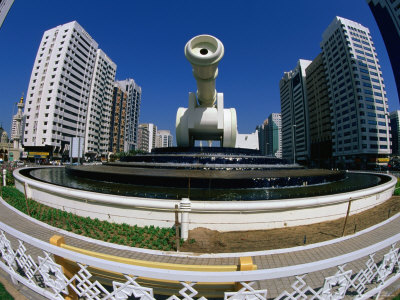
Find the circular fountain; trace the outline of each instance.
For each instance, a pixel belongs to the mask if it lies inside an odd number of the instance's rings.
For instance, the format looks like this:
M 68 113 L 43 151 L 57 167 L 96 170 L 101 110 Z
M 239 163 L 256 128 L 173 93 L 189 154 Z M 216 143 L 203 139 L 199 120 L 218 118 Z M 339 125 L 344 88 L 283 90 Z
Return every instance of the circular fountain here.
M 253 151 L 242 151 L 223 148 L 205 149 L 179 149 L 160 150 L 150 154 L 127 157 L 122 161 L 90 166 L 52 167 L 45 167 L 18 169 L 14 171 L 17 188 L 28 196 L 42 203 L 83 216 L 120 223 L 169 227 L 174 225 L 176 211 L 188 213 L 188 229 L 200 227 L 223 231 L 266 229 L 309 224 L 336 219 L 346 216 L 347 212 L 354 214 L 369 209 L 390 198 L 397 182 L 395 177 L 385 174 L 360 173 L 303 168 L 297 165 L 287 164 L 284 160 L 259 156 Z
M 155 149 L 152 153 L 126 157 L 117 162 L 109 162 L 101 165 L 85 166 L 28 168 L 15 170 L 16 187 L 28 197 L 45 204 L 80 215 L 121 223 L 170 227 L 174 225 L 176 213 L 181 213 L 189 230 L 200 227 L 224 231 L 267 229 L 316 223 L 340 218 L 366 210 L 391 198 L 397 179 L 390 175 L 347 172 L 334 170 L 308 169 L 281 159 L 262 156 L 255 150 L 234 148 L 237 134 L 236 113 L 234 108 L 224 109 L 223 93 L 217 93 L 215 89 L 215 79 L 218 73 L 217 65 L 224 52 L 223 44 L 214 37 L 203 35 L 190 39 L 185 48 L 185 54 L 192 65 L 198 88 L 197 93 L 189 93 L 189 108 L 178 108 L 176 120 L 176 134 L 178 147 Z M 218 141 L 222 147 L 195 148 L 195 140 Z

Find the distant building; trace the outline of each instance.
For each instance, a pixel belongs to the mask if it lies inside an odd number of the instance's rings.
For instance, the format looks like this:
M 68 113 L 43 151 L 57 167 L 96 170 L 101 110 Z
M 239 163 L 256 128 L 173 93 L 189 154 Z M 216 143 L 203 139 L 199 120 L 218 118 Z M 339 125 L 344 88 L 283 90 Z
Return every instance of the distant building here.
M 400 110 L 398 110 L 390 113 L 390 121 L 391 133 L 392 151 L 392 155 L 395 156 L 400 156 L 400 141 L 399 137 L 400 129 Z
M 0 162 L 9 160 L 9 149 L 11 145 L 9 144 L 8 135 L 6 131 L 0 125 Z
M 256 129 L 258 133 L 259 146 L 260 154 L 263 155 L 269 155 L 268 152 L 267 148 L 268 144 L 268 118 L 265 120 L 264 120 L 263 124 L 256 127 Z
M 138 150 L 149 152 L 149 131 L 147 126 L 144 125 L 146 124 L 139 124 L 138 129 Z
M 280 90 L 282 129 L 282 157 L 291 161 L 299 162 L 304 164 L 308 163 L 310 152 L 309 132 L 308 123 L 308 104 L 306 92 L 306 75 L 305 70 L 311 63 L 312 61 L 300 59 L 297 64 L 296 68 L 291 71 L 285 73 L 279 84 Z
M 282 133 L 281 114 L 279 113 L 272 113 L 268 118 L 268 133 L 267 154 L 278 158 L 282 158 Z
M 379 27 L 382 36 L 390 59 L 396 83 L 398 93 L 400 97 L 400 50 L 400 2 L 397 0 L 366 0 L 370 8 Z
M 170 132 L 169 130 L 159 130 L 157 131 L 156 142 L 156 148 L 161 148 L 172 147 L 173 141 L 173 137 Z
M 96 72 L 96 67 L 98 43 L 74 20 L 69 23 L 55 27 L 44 32 L 33 67 L 27 93 L 24 112 L 25 122 L 23 137 L 23 145 L 29 157 L 42 158 L 56 157 L 60 158 L 64 154 L 68 154 L 69 146 L 72 137 L 85 137 L 92 83 L 101 83 L 100 77 L 105 74 Z M 93 129 L 92 133 L 101 134 Z
M 262 155 L 270 156 L 274 156 L 278 158 L 282 158 L 282 140 L 281 113 L 272 113 L 263 123 L 261 126 L 257 126 L 259 145 L 259 149 Z
M 84 147 L 84 151 L 87 156 L 106 156 L 109 150 L 110 130 L 111 125 L 110 120 L 111 115 L 115 75 L 117 66 L 101 49 L 98 49 L 96 53 L 95 65 L 93 74 L 93 78 L 90 89 L 90 93 L 87 112 Z
M 13 144 L 9 139 L 7 132 L 0 126 L 0 162 L 5 161 L 13 161 L 18 160 L 20 159 L 21 149 L 15 149 L 13 148 Z
M 257 129 L 254 133 L 248 134 L 237 134 L 236 143 L 235 149 L 236 148 L 241 148 L 250 149 L 259 150 L 258 132 Z
M 23 110 L 24 106 L 23 97 L 21 97 L 19 102 L 17 104 L 17 113 L 13 116 L 12 123 L 11 134 L 11 138 L 13 142 L 13 148 L 16 149 L 21 149 L 22 151 L 22 145 L 21 143 L 22 139 L 22 135 L 23 115 Z
M 138 133 L 138 144 L 139 150 L 145 151 L 150 153 L 152 149 L 156 147 L 156 140 L 157 128 L 154 124 L 150 123 L 145 123 L 147 124 L 139 124 Z
M 109 151 L 115 153 L 120 152 L 124 152 L 125 129 L 127 101 L 127 94 L 124 88 L 119 82 L 115 82 L 114 87 L 112 100 L 111 117 L 110 123 L 111 123 L 109 143 Z
M 325 73 L 325 68 L 323 63 L 322 54 L 319 54 L 306 69 L 306 81 L 308 105 L 309 126 L 310 146 L 310 160 L 315 166 L 328 168 L 331 167 L 332 159 L 332 141 L 331 118 L 328 90 L 328 85 Z
M 0 0 L 0 29 L 2 25 L 12 5 L 14 1 L 15 0 Z
M 124 152 L 128 152 L 132 150 L 136 150 L 138 148 L 137 144 L 137 140 L 139 121 L 140 112 L 141 98 L 142 91 L 140 86 L 136 84 L 133 79 L 125 79 L 127 80 L 118 81 L 119 84 L 127 94 L 126 120 L 125 125 L 124 151 Z
M 370 34 L 369 29 L 356 22 L 339 17 L 336 17 L 324 32 L 321 44 L 323 60 L 328 87 L 329 102 L 331 118 L 332 140 L 332 155 L 339 167 L 350 167 L 363 168 L 375 163 L 380 157 L 386 157 L 391 153 L 390 146 L 390 138 L 388 114 L 388 106 L 383 78 L 376 51 Z

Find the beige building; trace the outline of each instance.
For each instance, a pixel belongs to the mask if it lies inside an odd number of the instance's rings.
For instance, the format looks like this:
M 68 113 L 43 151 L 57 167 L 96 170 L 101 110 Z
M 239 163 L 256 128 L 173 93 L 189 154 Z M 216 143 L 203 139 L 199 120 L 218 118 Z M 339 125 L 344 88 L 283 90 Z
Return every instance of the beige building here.
M 156 142 L 156 148 L 161 148 L 172 147 L 173 141 L 173 137 L 170 132 L 169 130 L 159 130 L 157 131 Z

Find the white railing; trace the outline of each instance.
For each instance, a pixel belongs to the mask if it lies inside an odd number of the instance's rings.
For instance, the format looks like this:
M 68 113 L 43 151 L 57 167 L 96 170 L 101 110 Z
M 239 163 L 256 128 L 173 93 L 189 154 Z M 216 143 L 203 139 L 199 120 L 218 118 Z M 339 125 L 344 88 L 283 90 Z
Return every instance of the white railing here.
M 295 276 L 294 282 L 285 287 L 275 299 L 341 299 L 348 296 L 358 299 L 366 299 L 372 296 L 380 294 L 382 290 L 400 278 L 400 257 L 399 248 L 395 245 L 400 239 L 400 233 L 374 245 L 343 255 L 310 263 L 285 267 L 250 271 L 220 272 L 183 271 L 153 268 L 130 265 L 102 259 L 82 254 L 49 244 L 18 231 L 0 222 L 0 267 L 10 275 L 14 283 L 20 282 L 39 294 L 50 299 L 64 299 L 66 295 L 76 294 L 81 299 L 129 299 L 133 296 L 139 299 L 156 299 L 157 295 L 151 287 L 141 285 L 137 279 L 143 277 L 163 281 L 174 280 L 178 281 L 181 289 L 167 299 L 173 300 L 184 299 L 189 300 L 199 297 L 199 293 L 196 289 L 196 284 L 232 282 L 239 283 L 236 291 L 231 291 L 222 292 L 220 297 L 226 299 L 267 299 L 267 289 L 262 288 L 264 281 Z M 122 281 L 113 281 L 107 286 L 94 279 L 89 268 L 100 269 L 121 274 Z M 313 272 L 319 272 L 335 267 L 333 274 L 323 278 L 321 286 L 313 287 L 307 283 L 307 275 Z M 55 262 L 57 256 L 76 263 L 76 271 L 69 278 L 64 274 L 61 266 Z M 366 262 L 357 272 L 346 268 L 346 263 L 350 263 L 362 259 Z M 380 250 L 385 250 L 384 256 L 375 254 Z M 33 258 L 28 252 L 41 253 Z M 206 300 L 205 296 L 199 299 Z

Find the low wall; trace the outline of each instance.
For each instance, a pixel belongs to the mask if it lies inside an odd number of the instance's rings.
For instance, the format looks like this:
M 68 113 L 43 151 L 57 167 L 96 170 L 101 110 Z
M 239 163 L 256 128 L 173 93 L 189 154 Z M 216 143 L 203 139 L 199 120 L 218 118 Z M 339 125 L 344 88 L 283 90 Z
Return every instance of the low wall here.
M 179 205 L 186 214 L 189 230 L 199 227 L 222 231 L 237 231 L 269 229 L 311 224 L 345 217 L 350 204 L 350 215 L 364 211 L 388 200 L 392 195 L 397 181 L 396 177 L 389 175 L 390 181 L 377 186 L 352 192 L 316 197 L 291 199 L 248 201 L 191 201 L 180 206 L 180 200 L 171 200 L 131 197 L 90 192 L 64 187 L 42 182 L 22 175 L 17 168 L 14 172 L 17 189 L 24 193 L 29 197 L 43 204 L 70 212 L 81 216 L 95 218 L 112 222 L 142 226 L 149 225 L 164 227 L 172 227 L 175 222 L 175 205 Z

